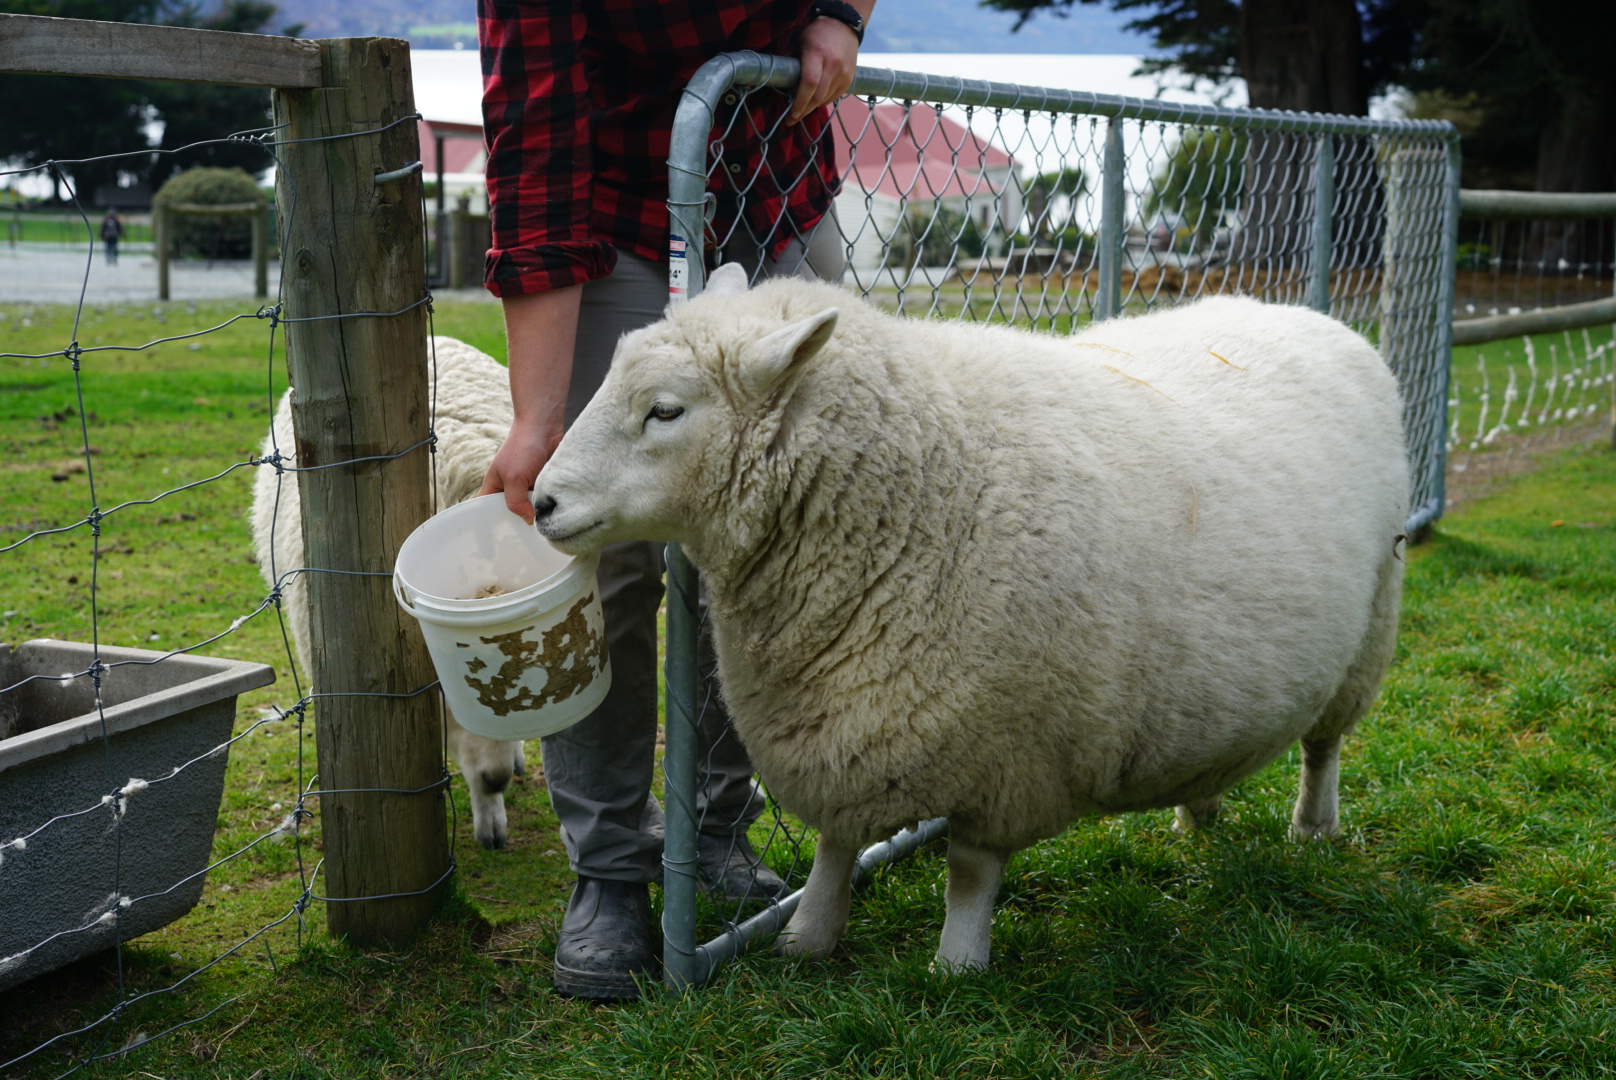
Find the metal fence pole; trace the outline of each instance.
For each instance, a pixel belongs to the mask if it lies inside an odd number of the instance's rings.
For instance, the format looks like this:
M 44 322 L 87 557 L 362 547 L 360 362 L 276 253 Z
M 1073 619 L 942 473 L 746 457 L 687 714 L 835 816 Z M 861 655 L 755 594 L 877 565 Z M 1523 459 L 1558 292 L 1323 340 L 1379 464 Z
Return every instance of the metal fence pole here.
M 666 713 L 664 766 L 665 826 L 663 859 L 664 875 L 663 897 L 664 975 L 668 988 L 682 993 L 698 981 L 695 926 L 698 825 L 695 812 L 697 707 L 699 678 L 696 651 L 699 623 L 697 573 L 677 544 L 669 544 L 666 549 L 667 591 Z
M 1443 230 L 1441 244 L 1441 274 L 1437 305 L 1437 388 L 1434 395 L 1438 418 L 1432 468 L 1434 496 L 1425 506 L 1411 508 L 1410 535 L 1428 528 L 1444 512 L 1446 501 L 1445 495 L 1446 439 L 1452 361 L 1462 161 L 1460 140 L 1455 133 L 1447 142 Z
M 677 544 L 666 548 L 667 584 L 666 703 L 664 768 L 663 937 L 664 980 L 671 991 L 684 992 L 699 981 L 696 942 L 696 867 L 699 824 L 696 815 L 697 710 L 699 677 L 697 663 L 699 623 L 697 573 Z M 679 302 L 699 294 L 704 284 L 704 228 L 706 139 L 713 122 L 712 100 L 730 83 L 730 71 L 703 67 L 683 94 L 677 111 L 669 157 L 669 301 Z
M 1108 120 L 1102 168 L 1102 190 L 1098 292 L 1094 314 L 1095 321 L 1115 317 L 1121 311 L 1121 273 L 1126 235 L 1124 224 L 1125 200 L 1125 160 L 1121 118 L 1115 117 Z
M 1313 242 L 1310 290 L 1310 306 L 1315 310 L 1328 315 L 1330 311 L 1330 269 L 1332 249 L 1332 217 L 1334 205 L 1334 172 L 1333 135 L 1323 132 L 1319 137 L 1315 161 Z

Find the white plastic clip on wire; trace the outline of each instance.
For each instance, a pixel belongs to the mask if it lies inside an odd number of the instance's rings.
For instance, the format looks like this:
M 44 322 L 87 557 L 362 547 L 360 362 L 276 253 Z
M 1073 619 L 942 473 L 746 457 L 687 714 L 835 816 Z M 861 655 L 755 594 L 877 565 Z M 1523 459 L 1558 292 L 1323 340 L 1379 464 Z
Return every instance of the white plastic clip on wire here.
M 5 844 L 0 844 L 0 865 L 4 864 L 4 852 L 7 850 L 13 850 L 19 852 L 26 850 L 27 844 L 25 839 L 20 837 Z

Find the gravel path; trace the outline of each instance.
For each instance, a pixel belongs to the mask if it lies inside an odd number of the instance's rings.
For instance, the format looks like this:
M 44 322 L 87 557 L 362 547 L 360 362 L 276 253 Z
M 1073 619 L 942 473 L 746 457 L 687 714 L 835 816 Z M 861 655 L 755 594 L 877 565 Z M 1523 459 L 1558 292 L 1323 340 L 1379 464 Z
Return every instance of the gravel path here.
M 76 303 L 84 276 L 85 251 L 65 249 L 61 244 L 24 244 L 13 247 L 0 245 L 0 302 L 31 302 Z M 98 250 L 91 263 L 86 302 L 91 304 L 155 302 L 157 296 L 156 263 L 149 251 L 124 251 L 117 266 L 108 266 Z M 188 261 L 171 263 L 170 278 L 172 300 L 193 300 L 253 297 L 253 270 L 250 260 L 206 263 Z M 269 291 L 273 298 L 279 278 L 279 264 L 273 261 L 269 265 Z

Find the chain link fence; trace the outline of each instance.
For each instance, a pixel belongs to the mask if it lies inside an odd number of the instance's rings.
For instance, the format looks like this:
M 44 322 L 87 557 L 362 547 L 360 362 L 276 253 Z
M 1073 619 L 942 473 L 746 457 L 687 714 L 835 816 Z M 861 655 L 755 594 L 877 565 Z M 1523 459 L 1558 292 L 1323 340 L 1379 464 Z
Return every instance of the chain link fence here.
M 1439 517 L 1442 510 L 1458 181 L 1458 136 L 1449 124 L 1225 109 L 862 68 L 806 157 L 775 153 L 797 72 L 796 61 L 739 52 L 709 62 L 685 89 L 670 153 L 671 293 L 695 296 L 712 266 L 738 260 L 754 274 L 797 272 L 839 282 L 882 306 L 918 317 L 1002 322 L 1050 333 L 1071 333 L 1093 322 L 1231 293 L 1316 308 L 1351 324 L 1377 345 L 1402 386 L 1413 483 L 1410 533 Z M 698 896 L 693 869 L 704 823 L 699 814 L 701 738 L 718 706 L 710 661 L 696 648 L 702 616 L 693 569 L 676 551 L 670 552 L 665 963 L 671 985 L 699 983 L 754 939 L 782 927 L 797 902 L 750 895 L 721 902 Z M 763 812 L 748 839 L 794 891 L 805 881 L 810 833 L 759 791 Z M 841 177 L 830 214 L 806 231 L 780 207 L 780 196 L 814 175 L 825 158 Z M 870 849 L 860 860 L 861 875 L 943 832 L 940 819 Z

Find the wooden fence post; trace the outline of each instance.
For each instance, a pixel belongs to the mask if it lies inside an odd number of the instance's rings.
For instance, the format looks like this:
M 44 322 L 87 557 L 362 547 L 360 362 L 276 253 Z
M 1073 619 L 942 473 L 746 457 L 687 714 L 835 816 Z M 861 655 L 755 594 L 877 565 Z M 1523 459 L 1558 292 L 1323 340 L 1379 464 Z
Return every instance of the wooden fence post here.
M 170 275 L 171 217 L 168 205 L 162 202 L 156 202 L 153 206 L 153 228 L 154 250 L 157 262 L 158 282 L 158 299 L 164 301 L 170 300 Z
M 322 40 L 323 87 L 275 92 L 281 163 L 277 182 L 289 373 L 293 387 L 297 455 L 298 473 L 307 566 L 387 575 L 404 538 L 431 513 L 431 478 L 427 446 L 429 414 L 421 178 L 417 175 L 377 186 L 373 177 L 419 158 L 416 122 L 392 123 L 414 112 L 408 44 L 388 37 Z M 306 576 L 312 619 L 313 685 L 315 700 L 320 789 L 386 789 L 321 797 L 327 897 L 397 897 L 329 903 L 328 927 L 357 944 L 401 942 L 426 923 L 449 867 L 438 694 L 433 691 L 407 696 L 435 679 L 418 627 L 395 603 L 388 577 L 317 573 Z M 405 314 L 352 318 L 320 317 L 404 310 Z M 347 459 L 396 454 L 403 456 L 346 466 Z
M 255 297 L 261 299 L 267 298 L 268 291 L 266 227 L 266 210 L 262 208 L 250 214 L 251 228 L 251 247 L 254 272 Z
M 467 251 L 469 244 L 469 232 L 468 227 L 469 209 L 467 200 L 462 199 L 448 217 L 449 256 L 448 261 L 448 287 L 452 289 L 461 289 L 467 287 L 465 268 L 467 264 Z

